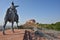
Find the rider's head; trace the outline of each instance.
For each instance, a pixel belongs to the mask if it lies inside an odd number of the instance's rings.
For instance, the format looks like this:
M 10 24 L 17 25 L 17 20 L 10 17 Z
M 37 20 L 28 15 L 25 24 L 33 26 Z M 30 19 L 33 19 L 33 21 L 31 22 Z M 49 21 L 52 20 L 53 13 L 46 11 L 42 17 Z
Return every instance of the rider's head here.
M 12 4 L 13 5 L 14 5 L 13 1 Z
M 11 7 L 13 10 L 14 6 L 14 3 L 12 2 Z

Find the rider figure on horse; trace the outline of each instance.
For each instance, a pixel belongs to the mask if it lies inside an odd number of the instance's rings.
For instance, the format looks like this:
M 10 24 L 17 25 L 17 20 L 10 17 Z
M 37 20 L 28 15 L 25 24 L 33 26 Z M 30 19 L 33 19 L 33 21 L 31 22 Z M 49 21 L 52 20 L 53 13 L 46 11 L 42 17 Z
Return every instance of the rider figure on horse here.
M 12 29 L 13 33 L 14 31 L 13 25 L 15 21 L 16 23 L 18 28 L 18 19 L 19 19 L 16 8 L 17 7 L 19 6 L 15 6 L 13 2 L 12 2 L 11 6 L 8 8 L 4 19 L 3 31 L 3 34 L 5 34 L 5 27 L 8 21 L 12 23 Z
M 7 9 L 6 16 L 8 15 L 8 17 L 11 15 L 7 14 L 11 12 L 9 11 L 14 11 L 15 15 L 15 18 L 19 18 L 18 17 L 17 11 L 16 8 L 17 7 L 19 6 L 15 6 L 13 2 L 12 2 L 11 6 Z M 14 20 L 15 22 L 16 20 L 16 19 Z M 5 19 L 6 19 L 6 18 L 5 17 Z M 17 19 L 17 20 L 18 20 L 19 19 Z M 9 19 L 9 21 L 10 21 L 10 20 Z

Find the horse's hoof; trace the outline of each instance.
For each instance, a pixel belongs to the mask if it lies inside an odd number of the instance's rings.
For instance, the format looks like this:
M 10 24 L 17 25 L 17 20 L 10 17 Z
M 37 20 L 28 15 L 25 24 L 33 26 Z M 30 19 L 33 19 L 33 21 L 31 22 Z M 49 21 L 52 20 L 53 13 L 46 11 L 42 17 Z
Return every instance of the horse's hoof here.
M 3 34 L 4 35 L 5 35 L 4 31 Z
M 13 32 L 14 34 L 14 31 Z
M 4 33 L 3 35 L 5 35 Z
M 14 33 L 14 32 L 13 31 L 13 33 Z

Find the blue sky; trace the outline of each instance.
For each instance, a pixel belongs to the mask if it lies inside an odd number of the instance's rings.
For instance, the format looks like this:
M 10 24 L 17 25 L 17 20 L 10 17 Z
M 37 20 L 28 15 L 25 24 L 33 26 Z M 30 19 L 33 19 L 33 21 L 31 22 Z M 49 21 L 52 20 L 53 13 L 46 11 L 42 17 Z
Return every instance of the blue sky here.
M 19 5 L 19 7 L 17 9 L 19 17 L 19 24 L 22 24 L 26 22 L 27 20 L 34 19 L 38 22 L 40 23 L 44 23 L 49 24 L 47 23 L 51 24 L 50 23 L 60 22 L 60 0 L 0 0 L 0 25 L 4 23 L 4 18 L 6 11 L 10 6 L 12 1 L 16 4 L 14 5 Z

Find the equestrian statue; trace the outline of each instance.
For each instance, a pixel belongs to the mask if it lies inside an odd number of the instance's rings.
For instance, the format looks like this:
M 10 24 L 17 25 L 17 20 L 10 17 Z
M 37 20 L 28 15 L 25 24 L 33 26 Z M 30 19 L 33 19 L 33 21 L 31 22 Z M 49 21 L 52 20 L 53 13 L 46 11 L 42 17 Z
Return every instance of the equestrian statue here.
M 11 22 L 12 24 L 12 28 L 11 26 L 13 33 L 14 31 L 13 25 L 15 21 L 17 25 L 17 29 L 18 28 L 18 24 L 19 16 L 18 16 L 16 8 L 20 6 L 15 6 L 13 2 L 12 1 L 11 5 L 7 10 L 4 20 L 3 30 L 3 34 L 5 34 L 5 29 L 7 22 Z

